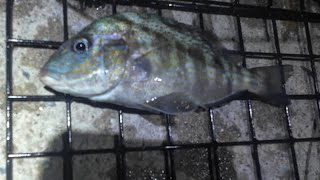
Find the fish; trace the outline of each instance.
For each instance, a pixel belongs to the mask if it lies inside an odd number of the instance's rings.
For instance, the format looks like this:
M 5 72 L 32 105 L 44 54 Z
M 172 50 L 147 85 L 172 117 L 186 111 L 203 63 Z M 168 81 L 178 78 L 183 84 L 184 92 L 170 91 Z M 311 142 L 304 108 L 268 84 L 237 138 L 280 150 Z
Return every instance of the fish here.
M 195 27 L 153 14 L 130 12 L 124 12 L 98 19 L 93 22 L 61 45 L 40 70 L 40 80 L 47 86 L 59 92 L 89 99 L 93 101 L 102 102 L 155 113 L 162 113 L 174 115 L 196 111 L 198 109 L 219 106 L 233 100 L 244 92 L 250 93 L 269 100 L 270 104 L 285 105 L 289 103 L 287 96 L 281 96 L 282 90 L 281 71 L 284 75 L 284 82 L 292 75 L 293 68 L 291 65 L 260 67 L 248 69 L 240 65 L 242 61 L 241 57 L 232 56 L 227 49 L 222 46 L 218 38 L 214 35 Z

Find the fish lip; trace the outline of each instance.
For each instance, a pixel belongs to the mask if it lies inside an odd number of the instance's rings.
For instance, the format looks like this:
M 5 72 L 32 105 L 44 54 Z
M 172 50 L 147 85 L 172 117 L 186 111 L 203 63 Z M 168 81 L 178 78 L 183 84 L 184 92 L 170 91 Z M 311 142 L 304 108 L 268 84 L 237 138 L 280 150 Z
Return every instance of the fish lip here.
M 51 89 L 60 93 L 64 93 L 68 94 L 69 92 L 68 87 L 63 85 L 65 83 L 61 83 L 61 81 L 48 75 L 40 77 L 40 80 L 43 84 Z
M 58 80 L 49 76 L 41 76 L 40 79 L 41 82 L 46 85 L 52 87 L 50 86 L 54 86 L 58 85 Z
M 48 86 L 55 86 L 59 84 L 58 82 L 62 79 L 59 77 L 54 77 L 50 75 L 50 71 L 46 68 L 42 68 L 44 69 L 41 69 L 39 74 L 38 75 L 40 79 L 40 81 L 44 84 Z

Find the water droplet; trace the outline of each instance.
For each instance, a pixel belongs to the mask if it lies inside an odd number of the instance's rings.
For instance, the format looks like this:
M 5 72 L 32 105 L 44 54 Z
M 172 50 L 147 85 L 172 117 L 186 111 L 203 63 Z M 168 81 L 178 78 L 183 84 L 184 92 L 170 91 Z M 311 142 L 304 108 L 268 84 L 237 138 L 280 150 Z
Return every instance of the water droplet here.
M 163 80 L 161 78 L 157 77 L 153 79 L 155 80 L 153 81 L 160 82 Z

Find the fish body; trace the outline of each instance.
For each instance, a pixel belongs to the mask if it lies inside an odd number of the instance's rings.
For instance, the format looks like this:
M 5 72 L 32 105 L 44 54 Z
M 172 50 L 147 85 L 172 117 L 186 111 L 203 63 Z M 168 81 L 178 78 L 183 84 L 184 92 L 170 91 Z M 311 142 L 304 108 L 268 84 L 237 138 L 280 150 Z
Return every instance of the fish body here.
M 279 68 L 274 66 L 249 70 L 239 65 L 239 59 L 232 59 L 214 36 L 193 27 L 176 22 L 172 20 L 159 17 L 155 15 L 128 12 L 98 19 L 62 45 L 59 49 L 49 60 L 41 70 L 40 74 L 42 82 L 57 91 L 77 96 L 88 98 L 95 101 L 106 102 L 138 109 L 171 114 L 175 114 L 192 111 L 199 107 L 204 107 L 211 104 L 215 104 L 239 92 L 247 91 L 264 96 L 281 92 L 280 73 Z M 283 66 L 286 74 L 292 71 L 292 66 Z

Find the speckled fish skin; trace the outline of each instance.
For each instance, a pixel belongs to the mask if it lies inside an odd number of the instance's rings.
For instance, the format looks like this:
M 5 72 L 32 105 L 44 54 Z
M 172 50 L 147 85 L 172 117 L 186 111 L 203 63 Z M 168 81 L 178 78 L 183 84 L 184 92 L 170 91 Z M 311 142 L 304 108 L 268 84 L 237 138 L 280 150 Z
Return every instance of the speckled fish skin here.
M 61 46 L 59 50 L 53 55 L 42 69 L 40 74 L 42 82 L 57 91 L 98 101 L 106 102 L 133 108 L 171 114 L 175 114 L 192 111 L 198 107 L 216 103 L 233 94 L 247 90 L 256 94 L 265 95 L 275 84 L 281 86 L 280 82 L 272 83 L 273 79 L 266 75 L 271 71 L 262 69 L 252 71 L 237 65 L 238 60 L 232 60 L 226 55 L 216 39 L 204 32 L 190 26 L 178 23 L 172 20 L 160 18 L 156 15 L 127 12 L 99 19 L 95 21 Z M 285 70 L 290 72 L 292 67 L 286 66 Z M 272 67 L 272 72 L 279 69 Z

